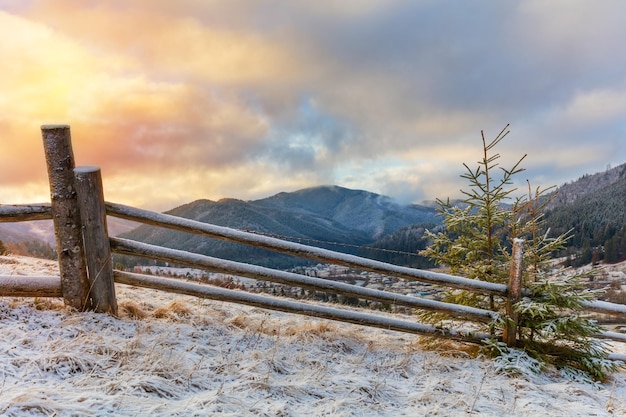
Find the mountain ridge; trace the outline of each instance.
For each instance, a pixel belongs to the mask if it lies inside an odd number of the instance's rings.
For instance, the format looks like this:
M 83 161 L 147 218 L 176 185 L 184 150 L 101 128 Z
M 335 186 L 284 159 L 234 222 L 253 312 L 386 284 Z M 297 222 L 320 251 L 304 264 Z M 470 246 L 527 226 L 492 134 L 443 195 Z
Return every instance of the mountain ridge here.
M 431 204 L 398 204 L 390 197 L 363 190 L 346 188 L 336 185 L 321 185 L 288 192 L 280 192 L 271 196 L 255 200 L 243 200 L 235 198 L 223 198 L 219 200 L 199 199 L 173 208 L 165 213 L 228 227 L 280 237 L 284 239 L 375 257 L 376 249 L 389 249 L 401 252 L 415 252 L 423 243 L 415 233 L 422 233 L 424 224 L 434 227 L 442 221 L 436 215 L 436 207 Z M 557 188 L 554 197 L 547 207 L 545 219 L 555 234 L 574 229 L 574 238 L 570 241 L 571 253 L 584 246 L 590 252 L 596 247 L 618 248 L 612 258 L 623 259 L 626 249 L 619 249 L 626 244 L 626 197 L 626 163 L 595 174 L 587 174 Z M 272 264 L 273 253 L 231 243 L 175 233 L 167 230 L 158 230 L 145 225 L 131 230 L 129 223 L 118 224 L 121 219 L 109 218 L 110 235 L 121 235 L 141 241 L 247 262 Z M 33 222 L 0 225 L 0 240 L 12 241 L 37 239 L 47 242 L 55 242 L 51 222 Z M 285 265 L 294 260 L 279 254 L 280 265 Z
M 393 232 L 410 224 L 436 221 L 434 209 L 416 205 L 403 206 L 393 202 L 391 198 L 362 190 L 354 190 L 336 186 L 316 186 L 289 193 L 282 192 L 263 199 L 246 201 L 235 199 L 222 199 L 218 201 L 200 200 L 185 204 L 168 211 L 169 214 L 227 227 L 280 237 L 286 239 L 356 254 L 358 247 L 373 243 L 382 236 Z M 277 267 L 292 264 L 298 259 L 250 247 L 196 236 L 190 236 L 145 225 L 121 236 L 144 242 L 235 260 Z
M 586 174 L 573 181 L 564 184 L 557 188 L 555 192 L 556 196 L 552 200 L 545 208 L 550 211 L 556 207 L 575 203 L 579 199 L 583 198 L 591 193 L 595 193 L 605 188 L 621 182 L 626 181 L 626 163 L 625 163 L 612 168 L 608 167 L 606 171 L 593 174 Z

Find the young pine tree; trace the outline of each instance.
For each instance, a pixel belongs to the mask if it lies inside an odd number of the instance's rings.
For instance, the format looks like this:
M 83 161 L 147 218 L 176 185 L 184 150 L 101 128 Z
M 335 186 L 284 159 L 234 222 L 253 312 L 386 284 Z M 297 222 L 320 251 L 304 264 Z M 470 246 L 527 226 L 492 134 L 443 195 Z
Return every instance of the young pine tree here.
M 487 142 L 482 131 L 482 155 L 475 169 L 463 164 L 467 171 L 460 176 L 468 181 L 468 190 L 461 190 L 466 198 L 459 204 L 438 200 L 439 213 L 443 218 L 443 231 L 436 233 L 428 231 L 426 237 L 433 243 L 420 253 L 438 264 L 449 267 L 452 274 L 497 283 L 508 283 L 512 243 L 515 238 L 525 239 L 523 284 L 530 296 L 524 297 L 515 307 L 519 315 L 518 343 L 522 353 L 531 357 L 541 366 L 548 363 L 582 372 L 596 379 L 603 379 L 608 371 L 615 369 L 615 364 L 607 359 L 608 353 L 605 344 L 591 337 L 600 331 L 597 325 L 582 314 L 582 301 L 596 297 L 594 293 L 581 288 L 576 280 L 555 282 L 547 274 L 551 254 L 564 246 L 570 234 L 551 238 L 543 220 L 543 210 L 551 198 L 547 193 L 553 188 L 543 189 L 537 188 L 533 194 L 529 185 L 528 196 L 514 197 L 513 177 L 525 170 L 520 166 L 526 155 L 522 156 L 509 170 L 499 166 L 500 155 L 493 150 L 508 134 L 508 124 L 491 142 Z M 498 311 L 504 317 L 505 299 L 462 290 L 449 290 L 443 293 L 444 301 Z M 512 352 L 495 338 L 496 330 L 502 330 L 506 323 L 504 319 L 487 325 L 494 339 L 488 343 L 485 351 L 501 360 Z M 422 319 L 432 323 L 450 319 L 442 313 L 422 313 Z

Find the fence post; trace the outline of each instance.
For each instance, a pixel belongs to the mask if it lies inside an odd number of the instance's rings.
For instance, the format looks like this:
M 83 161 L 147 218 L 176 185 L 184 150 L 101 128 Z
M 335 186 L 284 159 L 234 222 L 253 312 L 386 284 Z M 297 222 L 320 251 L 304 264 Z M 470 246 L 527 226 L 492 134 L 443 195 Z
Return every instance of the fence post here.
M 51 210 L 53 219 L 61 280 L 61 286 L 65 304 L 82 311 L 86 309 L 88 300 L 89 286 L 84 257 L 84 249 L 82 240 L 80 216 L 74 184 L 74 175 L 73 170 L 75 165 L 71 142 L 70 127 L 66 125 L 42 125 L 41 129 L 50 185 L 51 201 Z
M 105 206 L 100 168 L 88 166 L 89 167 L 79 167 L 74 169 L 75 182 L 81 219 L 83 223 L 82 231 L 90 290 L 89 295 L 91 306 L 95 311 L 117 315 L 118 310 L 116 301 L 111 254 L 107 227 Z
M 514 306 L 521 298 L 522 286 L 523 258 L 523 246 L 524 240 L 515 238 L 513 242 L 507 298 L 506 307 L 507 323 L 503 333 L 503 340 L 510 348 L 516 345 L 517 328 L 519 323 L 519 315 L 514 310 Z

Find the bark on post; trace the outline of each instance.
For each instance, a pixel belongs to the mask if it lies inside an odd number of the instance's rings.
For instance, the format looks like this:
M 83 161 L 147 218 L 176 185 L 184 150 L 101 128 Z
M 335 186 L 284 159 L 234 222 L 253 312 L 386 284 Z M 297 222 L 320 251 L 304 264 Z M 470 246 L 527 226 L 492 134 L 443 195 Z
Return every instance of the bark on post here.
M 116 316 L 118 309 L 116 301 L 111 254 L 107 229 L 106 216 L 101 175 L 99 167 L 79 167 L 74 169 L 75 182 L 81 219 L 83 223 L 82 231 L 90 290 L 89 295 L 91 308 L 97 312 L 108 313 Z
M 82 311 L 87 307 L 89 287 L 84 257 L 84 250 L 82 240 L 80 215 L 74 185 L 74 175 L 73 170 L 75 165 L 69 126 L 65 125 L 45 125 L 41 127 L 51 193 L 51 208 L 55 232 L 57 252 L 58 253 L 62 292 L 65 304 Z
M 520 300 L 522 291 L 523 253 L 523 239 L 514 239 L 512 250 L 512 257 L 511 261 L 507 300 L 506 305 L 507 324 L 503 333 L 503 341 L 510 347 L 514 347 L 516 343 L 517 328 L 519 323 L 519 315 L 514 310 L 514 305 Z

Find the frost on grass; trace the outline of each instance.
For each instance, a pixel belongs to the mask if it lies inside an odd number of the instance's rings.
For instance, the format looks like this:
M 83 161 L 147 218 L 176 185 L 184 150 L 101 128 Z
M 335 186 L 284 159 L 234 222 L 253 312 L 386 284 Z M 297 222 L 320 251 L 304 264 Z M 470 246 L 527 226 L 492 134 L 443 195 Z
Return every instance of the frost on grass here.
M 56 300 L 0 299 L 0 416 L 179 416 L 202 415 L 229 416 L 403 416 L 430 415 L 461 416 L 551 416 L 626 415 L 626 374 L 617 372 L 604 384 L 592 384 L 551 371 L 539 373 L 522 372 L 515 376 L 499 373 L 498 363 L 462 354 L 443 343 L 439 351 L 422 351 L 417 338 L 412 336 L 222 303 L 205 301 L 147 290 L 118 286 L 118 294 L 122 310 L 120 319 L 100 314 L 70 312 Z M 521 357 L 513 357 L 508 365 L 529 369 Z
M 90 313 L 73 313 L 63 309 L 41 310 L 30 300 L 0 301 L 0 330 L 3 336 L 0 346 L 0 414 L 9 416 L 50 415 L 190 415 L 339 416 L 466 415 L 470 412 L 476 415 L 607 415 L 609 408 L 617 415 L 626 412 L 626 377 L 617 373 L 604 387 L 561 376 L 523 372 L 517 376 L 500 375 L 498 364 L 464 355 L 420 351 L 415 337 L 376 330 L 219 303 L 208 303 L 189 298 L 174 298 L 148 290 L 124 289 L 119 297 L 132 297 L 145 316 L 140 319 L 131 314 L 117 318 Z M 513 363 L 521 369 L 530 368 L 518 357 Z

